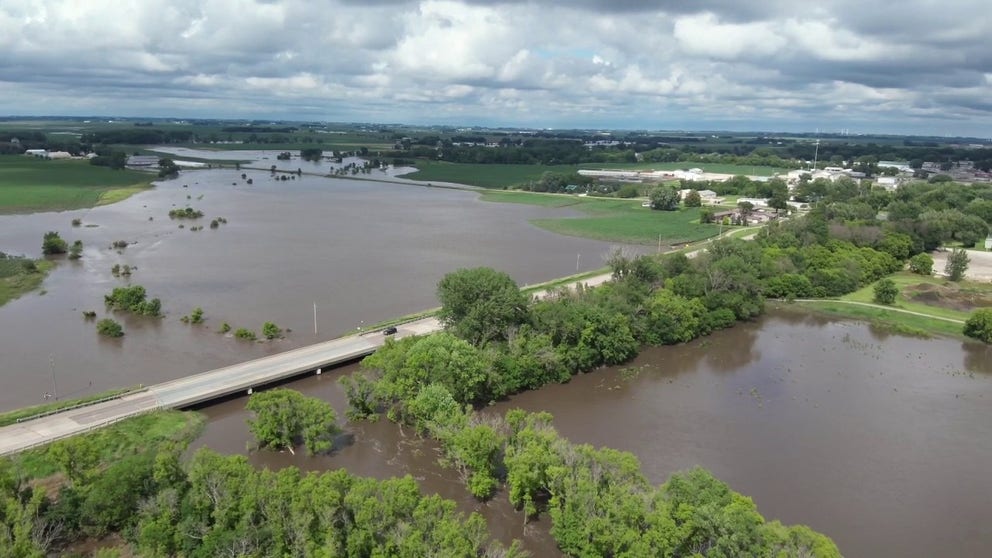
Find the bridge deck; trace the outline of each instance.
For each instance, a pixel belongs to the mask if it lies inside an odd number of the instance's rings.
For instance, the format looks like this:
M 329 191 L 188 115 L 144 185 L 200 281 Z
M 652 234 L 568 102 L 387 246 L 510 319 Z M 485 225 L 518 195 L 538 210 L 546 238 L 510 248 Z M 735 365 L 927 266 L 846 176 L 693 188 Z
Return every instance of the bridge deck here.
M 279 381 L 320 368 L 346 362 L 372 353 L 385 342 L 385 336 L 375 333 L 340 338 L 154 385 L 143 391 L 89 406 L 82 407 L 0 428 L 0 456 L 12 454 L 40 445 L 113 423 L 132 416 L 153 410 L 182 408 L 235 393 L 246 392 L 249 388 Z M 405 324 L 399 328 L 396 337 L 429 333 L 440 329 L 440 324 L 432 317 Z

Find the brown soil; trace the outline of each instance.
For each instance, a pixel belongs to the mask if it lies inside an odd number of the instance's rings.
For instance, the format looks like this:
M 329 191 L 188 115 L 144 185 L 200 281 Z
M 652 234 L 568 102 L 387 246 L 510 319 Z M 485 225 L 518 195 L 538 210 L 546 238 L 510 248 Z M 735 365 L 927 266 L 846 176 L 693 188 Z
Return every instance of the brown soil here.
M 902 295 L 909 299 L 924 304 L 951 309 L 959 311 L 968 312 L 976 308 L 992 306 L 992 298 L 982 294 L 960 290 L 957 286 L 949 285 L 920 284 L 918 285 L 904 287 Z

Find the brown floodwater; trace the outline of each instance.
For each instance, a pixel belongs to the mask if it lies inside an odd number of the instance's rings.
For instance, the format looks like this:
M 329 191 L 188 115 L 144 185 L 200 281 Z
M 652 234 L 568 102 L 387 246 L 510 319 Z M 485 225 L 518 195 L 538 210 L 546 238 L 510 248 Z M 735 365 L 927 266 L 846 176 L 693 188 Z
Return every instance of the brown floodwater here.
M 46 393 L 72 397 L 118 387 L 156 383 L 339 336 L 371 323 L 437 306 L 434 288 L 442 276 L 456 269 L 486 265 L 505 271 L 524 286 L 576 272 L 602 267 L 611 244 L 553 234 L 529 224 L 531 218 L 575 215 L 568 210 L 483 202 L 475 192 L 307 176 L 281 182 L 265 172 L 245 171 L 253 185 L 241 179 L 241 170 L 184 171 L 181 176 L 115 205 L 75 211 L 0 216 L 0 251 L 38 256 L 45 231 L 59 231 L 67 241 L 83 240 L 85 248 L 81 261 L 61 260 L 40 289 L 0 308 L 0 411 L 43 402 Z M 149 295 L 163 300 L 164 320 L 118 315 L 127 333 L 122 339 L 102 339 L 80 313 L 93 309 L 104 315 L 103 295 L 129 281 L 111 276 L 114 263 L 136 268 L 129 283 L 144 285 Z M 282 341 L 248 344 L 214 332 L 225 322 L 259 331 L 266 320 L 293 331 Z M 195 222 L 168 219 L 169 209 L 188 205 L 206 213 Z M 178 319 L 199 305 L 208 319 L 204 326 L 187 326 Z M 109 248 L 116 239 L 134 243 L 120 251 Z M 209 221 L 224 216 L 229 222 L 211 231 Z M 305 162 L 292 161 L 287 165 L 312 171 Z M 190 231 L 193 224 L 206 226 L 201 232 Z M 317 307 L 317 331 L 314 335 L 314 303 Z M 82 226 L 71 227 L 74 218 L 82 219 Z
M 255 183 L 249 187 L 233 169 L 190 172 L 119 204 L 86 210 L 0 217 L 0 251 L 37 255 L 44 231 L 59 230 L 67 240 L 83 239 L 86 249 L 80 262 L 61 261 L 39 291 L 0 307 L 0 411 L 42 401 L 55 376 L 60 397 L 137 384 L 158 382 L 334 337 L 366 324 L 434 306 L 436 281 L 456 268 L 486 265 L 509 272 L 522 285 L 574 273 L 578 254 L 583 270 L 601 266 L 610 244 L 550 234 L 527 223 L 528 219 L 571 214 L 567 211 L 479 201 L 473 192 L 304 176 L 290 181 L 273 181 L 266 172 L 246 171 Z M 847 556 L 988 556 L 992 541 L 985 517 L 992 506 L 992 437 L 992 348 L 945 339 L 923 340 L 889 334 L 858 323 L 778 313 L 683 346 L 649 349 L 627 366 L 601 370 L 494 405 L 487 412 L 503 412 L 513 407 L 552 412 L 559 430 L 573 440 L 635 452 L 652 482 L 661 482 L 672 472 L 700 464 L 755 500 L 766 518 L 809 525 L 833 537 Z M 357 474 L 383 478 L 410 473 L 428 490 L 456 500 L 463 510 L 482 512 L 499 539 L 521 538 L 537 557 L 556 555 L 545 521 L 527 525 L 502 494 L 485 505 L 473 501 L 454 472 L 437 467 L 437 447 L 387 422 L 348 424 L 333 455 L 315 458 L 265 452 L 250 454 L 254 463 L 275 468 L 291 464 L 310 470 L 343 467 Z M 103 294 L 127 282 L 109 274 L 115 262 L 138 267 L 132 279 L 164 302 L 165 319 L 119 317 L 128 332 L 122 340 L 101 339 L 80 312 L 102 309 Z M 244 452 L 248 441 L 242 398 L 205 408 L 211 422 L 197 444 L 232 453 Z M 224 322 L 259 330 L 265 320 L 293 330 L 284 341 L 244 344 L 213 332 Z M 293 383 L 293 387 L 329 400 L 343 416 L 346 401 L 335 379 L 355 367 L 347 367 Z M 228 224 L 194 233 L 167 218 L 168 209 L 188 204 L 207 213 L 205 220 L 226 216 Z M 178 318 L 201 305 L 209 321 L 202 328 L 182 324 Z M 119 253 L 108 246 L 114 239 L 136 242 Z M 318 334 L 313 334 L 313 303 L 318 305 Z M 70 227 L 77 216 L 85 226 Z
M 574 441 L 626 450 L 638 455 L 651 482 L 662 483 L 671 473 L 698 465 L 708 468 L 736 490 L 752 497 L 765 517 L 788 524 L 803 523 L 832 537 L 846 557 L 988 556 L 992 541 L 986 513 L 992 508 L 992 484 L 987 473 L 992 465 L 992 348 L 948 339 L 924 340 L 892 334 L 860 323 L 774 312 L 761 319 L 685 345 L 647 349 L 629 365 L 600 370 L 496 404 L 484 412 L 501 413 L 515 407 L 552 412 L 559 432 Z M 521 538 L 536 557 L 558 554 L 547 532 L 547 520 L 523 528 L 522 517 L 509 506 L 504 492 L 485 505 L 474 502 L 453 471 L 438 467 L 436 446 L 385 421 L 348 425 L 334 454 L 318 458 L 267 452 L 250 453 L 253 464 L 275 468 L 291 464 L 310 470 L 343 467 L 356 474 L 383 478 L 411 473 L 426 490 L 456 500 L 464 511 L 481 511 L 500 540 Z M 249 441 L 242 398 L 205 408 L 210 423 L 196 445 L 232 453 L 244 453 Z M 356 369 L 355 365 L 292 383 L 293 388 L 327 400 L 343 415 L 347 402 L 335 379 Z

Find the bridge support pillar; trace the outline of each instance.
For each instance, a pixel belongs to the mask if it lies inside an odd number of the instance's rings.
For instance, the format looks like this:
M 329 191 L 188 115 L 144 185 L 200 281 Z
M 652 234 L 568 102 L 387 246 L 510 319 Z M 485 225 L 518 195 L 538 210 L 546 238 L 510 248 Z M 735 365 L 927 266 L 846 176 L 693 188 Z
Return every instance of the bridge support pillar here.
M 247 393 L 248 395 L 252 395 L 253 391 L 253 388 L 248 388 Z
M 316 375 L 321 375 L 322 371 L 322 369 L 321 368 L 317 368 L 316 371 Z

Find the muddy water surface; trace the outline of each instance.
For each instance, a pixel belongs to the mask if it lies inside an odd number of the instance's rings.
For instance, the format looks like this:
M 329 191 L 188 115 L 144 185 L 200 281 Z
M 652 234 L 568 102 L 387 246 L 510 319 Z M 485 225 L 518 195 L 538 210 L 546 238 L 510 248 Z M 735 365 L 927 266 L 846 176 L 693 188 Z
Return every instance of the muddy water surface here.
M 992 349 L 945 339 L 926 340 L 890 335 L 862 324 L 775 313 L 755 323 L 742 325 L 684 346 L 649 349 L 627 366 L 596 371 L 495 405 L 485 412 L 502 413 L 514 407 L 552 412 L 557 428 L 571 440 L 630 451 L 638 455 L 649 478 L 659 484 L 673 472 L 697 465 L 707 467 L 737 490 L 752 497 L 766 518 L 806 524 L 833 537 L 846 557 L 987 556 L 992 544 L 992 530 L 987 528 L 987 511 L 992 508 L 992 484 L 987 480 L 992 461 Z M 317 459 L 265 452 L 250 455 L 254 464 L 276 468 L 292 463 L 305 469 L 346 468 L 354 473 L 379 477 L 410 473 L 421 481 L 423 488 L 457 500 L 465 511 L 478 510 L 488 518 L 491 530 L 504 540 L 521 537 L 536 556 L 554 555 L 544 522 L 525 528 L 502 494 L 486 505 L 474 503 L 453 472 L 437 467 L 435 447 L 383 421 L 346 426 L 348 433 L 335 455 Z M 243 398 L 205 409 L 211 422 L 198 444 L 233 453 L 244 452 L 248 441 Z M 292 384 L 294 388 L 327 399 L 342 413 L 347 403 L 334 378 L 354 370 L 354 366 Z
M 577 258 L 583 270 L 602 267 L 611 244 L 551 234 L 527 223 L 530 218 L 571 215 L 569 211 L 479 201 L 474 192 L 305 176 L 285 181 L 274 180 L 267 172 L 245 171 L 255 184 L 248 185 L 237 170 L 193 170 L 118 204 L 86 210 L 0 217 L 0 251 L 38 256 L 43 233 L 54 229 L 70 242 L 79 238 L 86 245 L 81 261 L 61 261 L 39 290 L 0 307 L 0 411 L 42 402 L 45 392 L 70 397 L 116 387 L 155 383 L 336 337 L 368 324 L 436 306 L 435 287 L 442 275 L 459 268 L 487 265 L 510 273 L 520 284 L 536 283 L 576 272 Z M 117 341 L 98 337 L 93 323 L 83 321 L 82 310 L 95 310 L 104 317 L 103 295 L 129 281 L 110 275 L 114 263 L 137 267 L 129 282 L 144 285 L 150 296 L 162 299 L 165 319 L 114 316 L 125 325 L 126 335 Z M 245 344 L 215 333 L 222 322 L 259 331 L 266 320 L 292 330 L 285 341 Z M 168 210 L 188 205 L 206 213 L 197 221 L 169 220 Z M 184 325 L 178 318 L 201 306 L 208 321 L 202 326 Z M 134 243 L 119 251 L 108 248 L 115 239 Z M 229 222 L 211 231 L 209 221 L 224 216 Z M 71 227 L 73 218 L 81 218 L 83 226 Z M 317 307 L 317 331 L 314 335 L 314 303 Z M 206 227 L 192 233 L 193 224 Z

